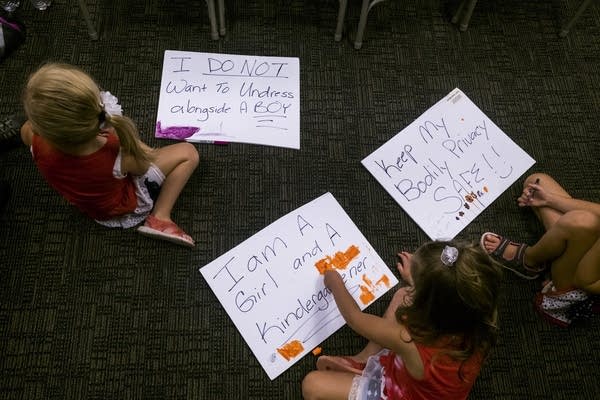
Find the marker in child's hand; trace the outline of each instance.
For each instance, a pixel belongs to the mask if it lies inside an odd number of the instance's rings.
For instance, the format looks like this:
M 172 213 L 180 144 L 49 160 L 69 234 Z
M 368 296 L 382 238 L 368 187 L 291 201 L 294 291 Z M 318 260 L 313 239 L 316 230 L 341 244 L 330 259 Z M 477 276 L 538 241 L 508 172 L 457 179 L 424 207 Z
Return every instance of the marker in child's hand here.
M 533 189 L 531 189 L 530 193 L 530 197 L 531 199 L 534 195 L 536 191 L 536 190 L 534 187 Z M 540 182 L 540 178 L 537 178 L 535 182 L 535 183 L 537 186 Z

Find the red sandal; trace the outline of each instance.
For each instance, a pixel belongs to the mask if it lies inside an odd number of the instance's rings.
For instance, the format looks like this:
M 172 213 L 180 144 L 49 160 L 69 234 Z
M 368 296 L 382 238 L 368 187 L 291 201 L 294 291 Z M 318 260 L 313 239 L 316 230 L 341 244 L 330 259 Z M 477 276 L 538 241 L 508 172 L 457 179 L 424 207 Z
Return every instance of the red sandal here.
M 182 230 L 172 221 L 168 221 L 160 220 L 150 214 L 146 219 L 144 225 L 139 227 L 137 230 L 143 235 L 162 240 L 169 241 L 173 243 L 189 247 L 194 247 L 195 244 L 193 239 Z

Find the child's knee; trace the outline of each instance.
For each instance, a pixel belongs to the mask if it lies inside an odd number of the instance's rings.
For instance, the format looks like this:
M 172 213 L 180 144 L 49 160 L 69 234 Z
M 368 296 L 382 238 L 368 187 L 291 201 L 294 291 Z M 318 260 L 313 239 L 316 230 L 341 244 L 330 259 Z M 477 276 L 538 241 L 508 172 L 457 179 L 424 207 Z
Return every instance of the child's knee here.
M 559 218 L 556 226 L 570 231 L 574 231 L 597 236 L 600 236 L 600 217 L 594 213 L 586 210 L 574 210 L 566 213 Z
M 186 159 L 196 167 L 199 163 L 199 154 L 197 150 L 195 145 L 191 143 L 186 142 L 181 144 L 184 150 L 186 155 Z
M 317 371 L 312 371 L 305 376 L 303 380 L 301 386 L 303 399 L 307 400 L 316 398 L 316 396 L 319 380 Z

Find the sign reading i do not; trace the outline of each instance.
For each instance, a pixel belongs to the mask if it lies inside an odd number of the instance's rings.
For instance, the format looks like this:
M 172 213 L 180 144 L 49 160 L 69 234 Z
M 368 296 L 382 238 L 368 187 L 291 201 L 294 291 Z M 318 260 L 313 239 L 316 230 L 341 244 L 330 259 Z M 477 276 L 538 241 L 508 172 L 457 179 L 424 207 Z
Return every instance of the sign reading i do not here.
M 300 149 L 300 115 L 299 58 L 248 56 L 166 50 L 164 56 L 155 137 L 194 142 L 235 142 L 259 144 Z

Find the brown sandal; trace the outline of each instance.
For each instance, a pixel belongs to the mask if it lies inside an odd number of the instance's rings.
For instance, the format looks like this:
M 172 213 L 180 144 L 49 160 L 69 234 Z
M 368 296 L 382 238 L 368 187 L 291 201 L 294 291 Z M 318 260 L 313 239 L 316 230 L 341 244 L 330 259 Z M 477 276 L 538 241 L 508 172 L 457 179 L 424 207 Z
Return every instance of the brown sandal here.
M 481 247 L 487 252 L 484 246 L 484 240 L 487 235 L 492 235 L 500 239 L 500 242 L 496 248 L 490 253 L 488 253 L 491 257 L 500 262 L 501 266 L 511 271 L 520 277 L 524 279 L 532 280 L 538 278 L 541 272 L 542 272 L 547 268 L 544 266 L 540 268 L 532 267 L 525 264 L 524 259 L 525 251 L 528 246 L 527 244 L 514 242 L 500 235 L 490 232 L 486 232 L 481 236 L 480 243 Z M 503 257 L 504 251 L 509 245 L 513 245 L 517 246 L 517 251 L 515 255 L 512 259 L 507 259 Z

